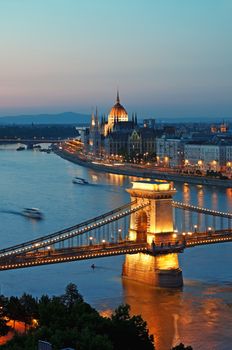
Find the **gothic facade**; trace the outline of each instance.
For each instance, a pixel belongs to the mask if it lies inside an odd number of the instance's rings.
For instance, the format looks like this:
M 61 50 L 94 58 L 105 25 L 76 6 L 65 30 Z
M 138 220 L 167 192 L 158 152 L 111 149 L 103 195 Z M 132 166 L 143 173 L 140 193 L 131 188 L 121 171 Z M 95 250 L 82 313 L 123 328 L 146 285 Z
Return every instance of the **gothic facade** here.
M 136 114 L 132 114 L 131 120 L 129 120 L 128 114 L 125 108 L 120 103 L 119 93 L 117 92 L 116 102 L 111 109 L 107 119 L 103 116 L 100 123 L 97 112 L 92 114 L 90 127 L 84 131 L 84 148 L 87 153 L 90 153 L 95 156 L 116 156 L 133 157 L 137 155 L 141 156 L 144 154 L 154 155 L 156 151 L 156 141 L 155 143 L 156 132 L 154 128 L 142 127 L 138 125 Z

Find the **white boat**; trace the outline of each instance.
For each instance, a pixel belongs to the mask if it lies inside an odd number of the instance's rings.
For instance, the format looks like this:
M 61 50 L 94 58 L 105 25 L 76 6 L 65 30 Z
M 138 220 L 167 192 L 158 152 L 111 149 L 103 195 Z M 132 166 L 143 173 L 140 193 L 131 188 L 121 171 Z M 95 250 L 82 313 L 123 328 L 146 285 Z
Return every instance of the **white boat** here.
M 27 149 L 23 146 L 20 146 L 15 150 L 20 151 Z
M 36 219 L 42 219 L 43 217 L 43 213 L 37 208 L 24 208 L 22 212 L 22 216 L 23 214 L 24 216 Z
M 72 181 L 74 184 L 80 184 L 84 185 L 85 184 L 89 184 L 89 182 L 82 178 L 78 177 L 74 177 Z

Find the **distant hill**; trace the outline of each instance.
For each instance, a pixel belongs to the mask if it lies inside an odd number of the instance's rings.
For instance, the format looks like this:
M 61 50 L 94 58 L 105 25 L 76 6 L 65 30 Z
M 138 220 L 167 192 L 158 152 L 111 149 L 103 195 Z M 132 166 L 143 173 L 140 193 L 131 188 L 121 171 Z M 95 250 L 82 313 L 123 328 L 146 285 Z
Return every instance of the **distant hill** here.
M 63 112 L 65 113 L 55 114 L 51 114 L 29 115 L 24 115 L 12 116 L 0 117 L 0 125 L 19 124 L 85 124 L 90 122 L 90 115 L 80 114 L 81 113 L 67 112 Z

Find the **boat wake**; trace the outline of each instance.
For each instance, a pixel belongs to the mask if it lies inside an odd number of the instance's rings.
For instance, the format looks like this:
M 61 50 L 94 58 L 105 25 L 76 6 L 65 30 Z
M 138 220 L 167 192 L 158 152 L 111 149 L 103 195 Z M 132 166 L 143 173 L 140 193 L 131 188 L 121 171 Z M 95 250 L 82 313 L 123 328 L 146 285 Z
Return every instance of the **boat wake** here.
M 37 209 L 37 210 L 32 208 L 28 209 L 27 208 L 22 211 L 21 212 L 13 210 L 0 210 L 0 213 L 4 213 L 8 214 L 17 215 L 30 218 L 33 219 L 41 219 L 43 218 L 43 214 Z
M 12 210 L 0 210 L 1 213 L 4 213 L 16 215 L 25 216 L 20 212 Z

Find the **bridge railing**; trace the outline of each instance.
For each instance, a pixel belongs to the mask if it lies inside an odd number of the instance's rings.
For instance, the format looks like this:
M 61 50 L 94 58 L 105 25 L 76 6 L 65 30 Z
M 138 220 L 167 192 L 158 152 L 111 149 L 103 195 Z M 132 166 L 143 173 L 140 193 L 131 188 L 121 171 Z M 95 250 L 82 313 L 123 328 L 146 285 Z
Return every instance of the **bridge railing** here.
M 136 200 L 134 201 L 119 207 L 106 213 L 94 218 L 90 219 L 79 224 L 57 232 L 26 242 L 0 250 L 0 257 L 22 254 L 26 252 L 36 250 L 56 244 L 64 241 L 68 241 L 68 246 L 72 245 L 74 241 L 69 241 L 77 236 L 81 236 L 113 222 L 117 221 L 146 206 L 148 203 L 136 206 L 130 209 L 128 209 L 131 205 L 136 204 Z M 104 240 L 104 233 L 103 235 L 102 239 Z
M 195 233 L 200 231 L 211 232 L 224 229 L 232 229 L 232 213 L 227 212 L 223 212 L 194 205 L 173 201 L 175 227 L 175 228 L 175 229 L 186 234 L 189 232 Z

